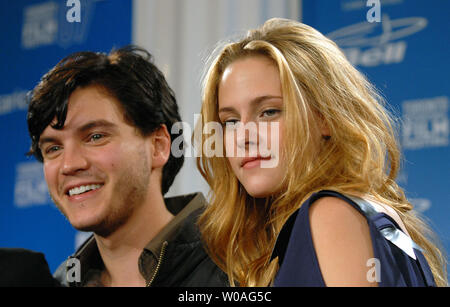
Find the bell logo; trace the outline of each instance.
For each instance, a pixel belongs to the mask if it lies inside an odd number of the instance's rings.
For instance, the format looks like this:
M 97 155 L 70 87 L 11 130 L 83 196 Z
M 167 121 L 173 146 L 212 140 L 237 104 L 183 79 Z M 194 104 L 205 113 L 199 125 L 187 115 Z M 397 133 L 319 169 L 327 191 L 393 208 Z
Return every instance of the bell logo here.
M 362 50 L 359 48 L 350 48 L 343 50 L 347 58 L 353 65 L 357 65 L 366 67 L 370 67 L 377 66 L 381 64 L 388 64 L 399 63 L 403 61 L 405 56 L 405 52 L 407 47 L 406 42 L 402 41 L 399 42 L 386 44 L 378 47 L 371 48 L 366 50 Z
M 364 21 L 359 23 L 344 27 L 327 34 L 327 37 L 337 43 L 342 49 L 349 61 L 356 66 L 370 67 L 400 63 L 404 60 L 407 47 L 407 42 L 406 38 L 424 29 L 428 23 L 427 19 L 420 17 L 410 17 L 398 19 L 392 19 L 386 14 L 382 14 L 380 23 L 376 20 L 380 17 L 377 9 L 377 3 L 368 1 L 367 3 L 373 3 L 375 6 L 370 9 L 367 14 L 367 18 L 369 22 Z

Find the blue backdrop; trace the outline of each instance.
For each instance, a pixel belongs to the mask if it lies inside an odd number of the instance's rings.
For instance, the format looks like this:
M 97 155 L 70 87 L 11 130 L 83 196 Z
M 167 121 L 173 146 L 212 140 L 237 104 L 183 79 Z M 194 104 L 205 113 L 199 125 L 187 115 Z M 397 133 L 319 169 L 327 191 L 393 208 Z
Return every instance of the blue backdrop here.
M 439 236 L 447 251 L 450 251 L 450 212 L 449 207 L 450 195 L 449 100 L 450 91 L 449 82 L 450 60 L 449 54 L 450 38 L 450 1 L 442 0 L 423 1 L 419 0 L 396 0 L 374 1 L 352 0 L 303 0 L 303 22 L 314 27 L 335 41 L 343 49 L 350 61 L 374 83 L 383 94 L 393 111 L 401 120 L 400 140 L 404 157 L 403 168 L 397 182 L 404 188 L 413 205 L 427 218 Z M 380 2 L 380 10 L 376 12 L 375 2 Z
M 0 197 L 0 246 L 9 247 L 22 247 L 44 252 L 53 272 L 57 265 L 74 251 L 76 245 L 85 238 L 86 234 L 76 232 L 51 202 L 43 175 L 42 165 L 33 158 L 26 158 L 25 153 L 29 150 L 30 144 L 26 122 L 26 93 L 36 85 L 41 77 L 61 59 L 72 52 L 86 50 L 108 52 L 114 47 L 120 47 L 131 43 L 132 5 L 131 0 L 90 0 L 72 1 L 60 0 L 46 1 L 42 0 L 30 1 L 0 1 L 0 81 L 0 138 L 2 145 L 0 164 L 1 174 Z
M 370 9 L 363 0 L 303 0 L 303 21 L 332 38 L 343 48 L 349 58 L 384 94 L 387 100 L 402 121 L 400 137 L 404 155 L 403 170 L 399 178 L 399 182 L 418 210 L 427 216 L 448 250 L 450 250 L 450 233 L 448 204 L 450 199 L 449 121 L 449 80 L 450 62 L 448 54 L 450 35 L 448 16 L 450 1 L 444 0 L 381 0 L 380 22 L 368 23 L 366 14 Z M 25 156 L 30 146 L 26 123 L 26 93 L 36 85 L 40 77 L 52 67 L 63 57 L 75 51 L 88 50 L 108 52 L 112 47 L 119 47 L 131 43 L 132 7 L 131 0 L 80 0 L 80 22 L 69 22 L 74 18 L 73 3 L 79 1 L 54 0 L 0 1 L 0 138 L 3 149 L 0 154 L 1 183 L 0 190 L 0 246 L 23 247 L 44 252 L 53 271 L 59 263 L 74 251 L 75 246 L 85 238 L 85 234 L 75 231 L 51 202 L 43 175 L 41 164 Z

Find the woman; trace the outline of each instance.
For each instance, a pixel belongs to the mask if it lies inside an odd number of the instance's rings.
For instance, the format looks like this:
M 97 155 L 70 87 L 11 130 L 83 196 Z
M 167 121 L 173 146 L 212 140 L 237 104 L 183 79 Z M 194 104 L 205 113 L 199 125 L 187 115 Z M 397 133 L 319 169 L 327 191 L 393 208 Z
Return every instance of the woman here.
M 220 122 L 223 127 L 223 143 L 227 156 L 205 154 L 197 160 L 198 167 L 212 190 L 211 203 L 200 219 L 199 224 L 210 254 L 220 267 L 229 274 L 231 285 L 250 286 L 291 286 L 302 285 L 309 286 L 446 285 L 445 258 L 431 240 L 429 229 L 416 215 L 401 188 L 394 182 L 399 168 L 399 151 L 393 130 L 393 121 L 384 108 L 382 99 L 360 73 L 352 66 L 334 43 L 309 26 L 291 20 L 271 19 L 260 28 L 249 32 L 241 41 L 226 45 L 212 63 L 205 75 L 202 110 L 203 128 L 211 122 Z M 203 134 L 201 144 L 207 146 L 209 135 Z

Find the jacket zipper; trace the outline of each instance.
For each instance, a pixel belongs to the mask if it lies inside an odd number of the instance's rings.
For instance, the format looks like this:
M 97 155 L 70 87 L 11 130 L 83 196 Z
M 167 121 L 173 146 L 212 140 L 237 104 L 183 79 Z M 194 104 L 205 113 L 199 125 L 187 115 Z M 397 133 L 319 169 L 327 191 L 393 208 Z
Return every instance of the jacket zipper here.
M 164 257 L 166 248 L 168 244 L 167 240 L 166 242 L 165 240 L 162 245 L 158 261 L 157 265 L 153 274 L 150 280 L 147 282 L 146 287 L 150 287 L 154 280 L 159 270 Z

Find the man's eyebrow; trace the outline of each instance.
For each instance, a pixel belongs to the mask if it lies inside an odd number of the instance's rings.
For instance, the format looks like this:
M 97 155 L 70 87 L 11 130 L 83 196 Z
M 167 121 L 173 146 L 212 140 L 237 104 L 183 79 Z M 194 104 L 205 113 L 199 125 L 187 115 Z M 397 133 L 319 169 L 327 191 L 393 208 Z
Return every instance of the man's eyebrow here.
M 264 96 L 259 96 L 251 100 L 250 103 L 253 107 L 254 106 L 266 100 L 275 99 L 283 99 L 283 97 L 282 96 L 268 95 L 262 95 Z M 218 111 L 218 113 L 227 112 L 234 112 L 236 108 L 232 107 L 223 107 L 225 108 L 220 108 Z
M 45 138 L 40 138 L 38 144 L 38 148 L 40 148 L 43 144 L 48 143 L 53 143 L 57 142 L 57 139 L 53 137 L 43 137 Z
M 77 131 L 82 132 L 84 132 L 93 128 L 101 127 L 108 128 L 116 128 L 117 126 L 113 123 L 106 120 L 94 120 L 89 122 L 88 122 L 77 129 Z

